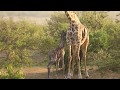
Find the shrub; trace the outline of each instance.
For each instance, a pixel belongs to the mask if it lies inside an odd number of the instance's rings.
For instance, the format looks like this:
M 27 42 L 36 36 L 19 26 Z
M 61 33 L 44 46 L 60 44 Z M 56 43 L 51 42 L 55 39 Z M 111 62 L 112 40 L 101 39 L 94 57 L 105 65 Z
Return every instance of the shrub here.
M 105 50 L 107 50 L 109 47 L 109 40 L 108 42 L 109 36 L 106 32 L 107 31 L 101 30 L 95 32 L 91 34 L 90 35 L 90 40 L 89 51 L 97 52 L 102 49 Z
M 9 64 L 6 68 L 6 73 L 2 72 L 0 72 L 0 78 L 3 79 L 25 79 L 25 74 L 22 72 L 24 71 L 18 70 L 16 72 L 12 64 Z

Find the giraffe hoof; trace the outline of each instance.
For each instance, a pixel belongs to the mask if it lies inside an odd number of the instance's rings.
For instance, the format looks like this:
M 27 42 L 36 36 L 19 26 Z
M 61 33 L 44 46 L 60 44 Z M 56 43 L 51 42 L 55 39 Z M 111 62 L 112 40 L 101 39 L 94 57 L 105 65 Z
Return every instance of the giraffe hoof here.
M 65 76 L 64 79 L 67 79 L 67 76 Z
M 67 79 L 71 79 L 71 73 L 68 73 Z
M 82 77 L 78 77 L 78 79 L 82 79 Z
M 70 77 L 66 76 L 65 75 L 65 79 L 72 79 Z
M 89 78 L 89 75 L 86 75 L 86 78 Z
M 71 76 L 67 76 L 66 80 L 67 79 L 71 79 Z
M 78 75 L 78 79 L 82 79 L 82 76 L 80 75 Z
M 64 74 L 63 78 L 66 79 L 66 76 Z

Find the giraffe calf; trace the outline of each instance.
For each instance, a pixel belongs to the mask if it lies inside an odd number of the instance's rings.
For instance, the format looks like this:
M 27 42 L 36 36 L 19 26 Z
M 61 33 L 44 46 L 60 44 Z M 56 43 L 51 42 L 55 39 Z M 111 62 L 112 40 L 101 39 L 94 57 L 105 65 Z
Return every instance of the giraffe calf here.
M 59 61 L 63 61 L 62 62 L 63 76 L 64 74 L 64 68 L 65 64 L 64 66 L 64 61 L 65 49 L 64 51 L 65 39 L 66 33 L 63 31 L 61 34 L 61 41 L 57 48 L 55 50 L 51 51 L 50 50 L 49 56 L 49 60 L 50 60 L 47 67 L 48 69 L 48 78 L 50 78 L 50 70 L 52 65 L 55 65 L 56 67 L 56 75 L 58 79 L 57 71 L 58 72 L 59 65 Z

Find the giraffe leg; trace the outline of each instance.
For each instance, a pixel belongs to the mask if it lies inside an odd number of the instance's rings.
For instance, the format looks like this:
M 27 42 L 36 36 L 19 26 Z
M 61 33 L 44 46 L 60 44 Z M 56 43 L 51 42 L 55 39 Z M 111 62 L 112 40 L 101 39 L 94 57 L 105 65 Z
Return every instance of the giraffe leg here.
M 51 66 L 55 63 L 51 61 L 50 61 L 47 67 L 48 69 L 48 80 L 50 77 L 50 72 Z
M 72 49 L 73 57 L 71 70 L 71 75 L 73 78 L 74 74 L 74 68 L 76 57 L 76 46 L 74 45 L 72 45 Z
M 71 62 L 72 58 L 71 53 L 71 45 L 68 45 L 68 73 L 67 78 L 71 79 L 71 74 L 70 70 L 71 66 Z
M 86 55 L 87 49 L 89 42 L 89 38 L 87 38 L 85 42 L 82 46 L 83 57 L 84 61 L 85 73 L 87 78 L 89 77 L 88 70 L 87 72 L 87 68 L 86 65 L 87 67 L 86 62 Z
M 90 77 L 89 76 L 86 65 L 86 51 L 84 51 L 84 57 L 83 55 L 84 61 L 85 70 L 86 78 Z
M 81 79 L 82 79 L 81 71 L 80 62 L 80 55 L 79 57 L 80 49 L 80 45 L 77 45 L 77 49 L 76 54 L 77 56 L 76 57 L 78 69 L 78 78 Z
M 48 69 L 48 80 L 50 77 L 50 72 L 51 66 L 49 64 Z
M 56 77 L 58 80 L 58 72 L 59 64 L 59 60 L 57 60 L 56 63 Z
M 87 48 L 85 46 L 83 49 L 83 54 L 84 64 L 86 77 L 88 78 L 89 76 L 87 69 L 86 65 L 87 67 L 86 62 L 86 56 Z
M 73 77 L 74 75 L 74 71 L 75 59 L 72 60 L 71 72 L 71 76 Z M 74 59 L 74 56 L 73 57 Z
M 64 75 L 65 71 L 65 67 L 64 60 L 64 54 L 62 57 L 62 67 L 63 73 L 63 77 L 65 77 L 65 73 Z

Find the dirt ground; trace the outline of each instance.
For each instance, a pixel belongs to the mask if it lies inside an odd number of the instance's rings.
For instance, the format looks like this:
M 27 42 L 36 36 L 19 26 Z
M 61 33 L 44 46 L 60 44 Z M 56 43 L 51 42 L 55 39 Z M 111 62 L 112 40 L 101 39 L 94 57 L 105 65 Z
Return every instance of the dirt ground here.
M 90 67 L 88 71 L 90 76 L 88 79 L 120 79 L 120 73 L 109 71 L 103 71 L 105 72 L 101 71 L 98 71 L 96 67 L 92 67 L 91 69 Z M 28 68 L 24 68 L 23 70 L 26 75 L 26 78 L 24 79 L 47 79 L 47 68 L 43 67 L 30 67 Z M 57 79 L 55 75 L 55 72 L 53 68 L 51 74 L 51 79 Z M 59 79 L 64 79 L 61 73 L 61 71 L 57 73 L 60 73 L 58 75 Z M 82 71 L 82 72 L 83 79 L 87 79 L 85 77 L 84 71 Z M 75 74 L 74 79 L 77 79 L 77 75 L 76 76 Z

